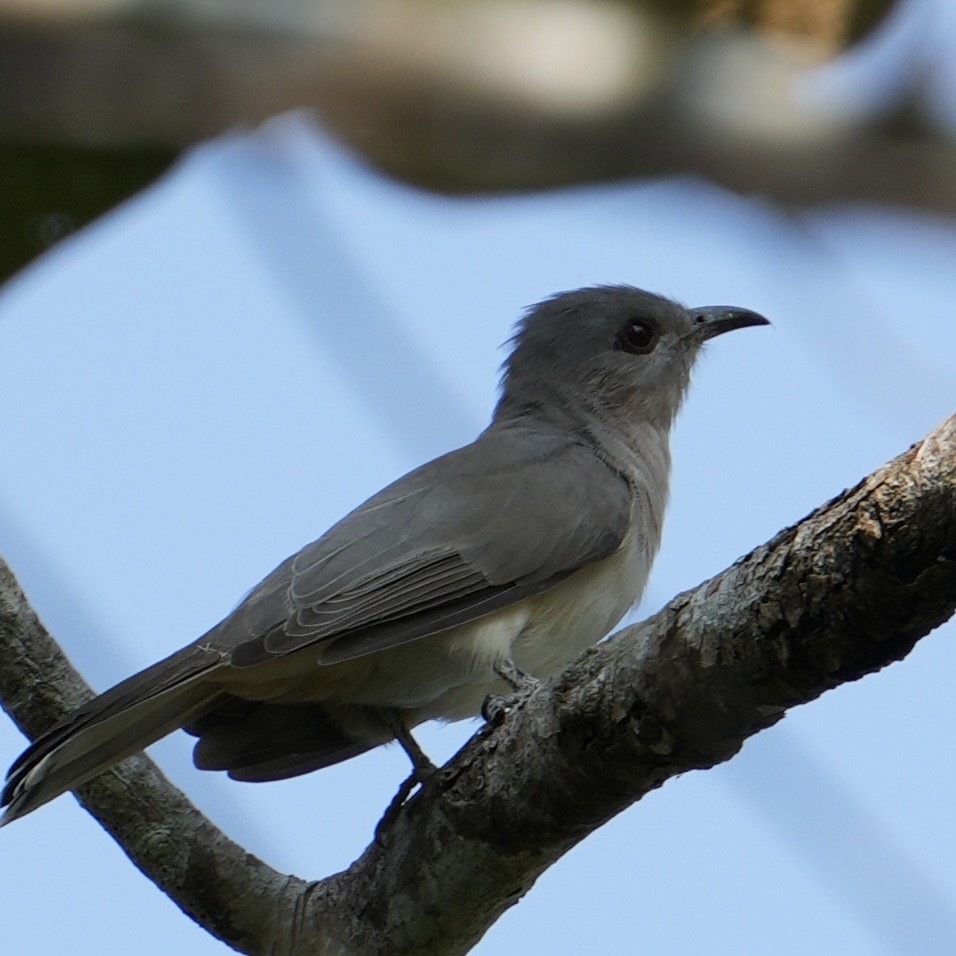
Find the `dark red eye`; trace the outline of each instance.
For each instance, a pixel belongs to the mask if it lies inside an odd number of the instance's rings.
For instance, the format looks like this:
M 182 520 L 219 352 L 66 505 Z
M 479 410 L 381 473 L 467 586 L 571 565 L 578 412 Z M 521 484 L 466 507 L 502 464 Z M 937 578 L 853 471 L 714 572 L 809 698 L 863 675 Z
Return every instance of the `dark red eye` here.
M 657 331 L 655 327 L 644 321 L 633 319 L 627 321 L 620 329 L 615 339 L 614 348 L 634 354 L 646 354 L 652 351 L 657 341 Z

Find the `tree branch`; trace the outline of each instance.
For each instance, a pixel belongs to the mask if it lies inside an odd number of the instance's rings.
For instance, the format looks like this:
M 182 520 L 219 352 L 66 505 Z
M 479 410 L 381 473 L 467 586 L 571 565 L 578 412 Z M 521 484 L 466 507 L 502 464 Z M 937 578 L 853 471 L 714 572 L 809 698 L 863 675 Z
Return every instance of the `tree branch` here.
M 956 610 L 956 415 L 909 451 L 698 588 L 680 595 L 650 620 L 620 632 L 515 706 L 499 726 L 482 729 L 443 770 L 437 783 L 412 798 L 382 829 L 377 840 L 348 871 L 313 884 L 280 875 L 226 839 L 143 757 L 134 758 L 82 788 L 79 799 L 122 845 L 136 865 L 195 919 L 229 945 L 247 953 L 461 953 L 474 944 L 494 921 L 532 886 L 538 875 L 587 834 L 675 774 L 712 766 L 734 755 L 748 736 L 780 720 L 786 709 L 897 660 Z M 25 732 L 34 735 L 90 694 L 35 616 L 5 565 L 0 567 L 0 699 Z

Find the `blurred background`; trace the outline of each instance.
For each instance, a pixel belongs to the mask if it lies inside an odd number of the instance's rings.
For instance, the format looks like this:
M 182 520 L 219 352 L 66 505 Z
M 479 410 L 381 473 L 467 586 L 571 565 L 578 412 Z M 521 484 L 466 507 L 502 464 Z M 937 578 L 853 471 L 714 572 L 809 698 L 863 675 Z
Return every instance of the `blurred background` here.
M 663 548 L 638 619 L 712 574 L 921 438 L 956 405 L 956 5 L 946 0 L 704 0 L 617 3 L 582 0 L 290 0 L 266 5 L 244 0 L 0 0 L 0 548 L 53 635 L 98 690 L 179 647 L 219 620 L 261 576 L 382 485 L 426 459 L 472 439 L 488 420 L 509 329 L 524 307 L 554 292 L 597 282 L 628 282 L 696 305 L 732 303 L 761 311 L 775 324 L 716 341 L 701 364 L 674 437 L 673 493 Z M 486 936 L 476 953 L 947 954 L 956 951 L 954 624 L 921 642 L 907 660 L 795 711 L 724 766 L 672 780 L 569 852 Z M 213 954 L 227 950 L 176 910 L 68 795 L 0 834 L 3 949 L 14 953 Z M 349 866 L 408 770 L 403 753 L 386 748 L 298 781 L 249 786 L 191 769 L 189 738 L 179 733 L 151 749 L 165 770 L 225 832 L 276 868 L 314 879 Z M 419 739 L 437 761 L 457 751 L 477 725 L 423 728 Z M 8 719 L 0 720 L 0 753 L 7 764 L 26 742 Z

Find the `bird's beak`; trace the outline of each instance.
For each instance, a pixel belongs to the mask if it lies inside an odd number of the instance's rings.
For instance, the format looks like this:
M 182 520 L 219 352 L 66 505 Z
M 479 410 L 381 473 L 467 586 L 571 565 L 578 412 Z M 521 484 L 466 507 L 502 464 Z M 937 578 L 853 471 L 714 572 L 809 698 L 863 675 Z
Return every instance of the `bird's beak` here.
M 693 336 L 701 342 L 730 331 L 752 326 L 769 325 L 769 320 L 756 312 L 742 308 L 727 306 L 709 306 L 688 310 L 694 323 Z

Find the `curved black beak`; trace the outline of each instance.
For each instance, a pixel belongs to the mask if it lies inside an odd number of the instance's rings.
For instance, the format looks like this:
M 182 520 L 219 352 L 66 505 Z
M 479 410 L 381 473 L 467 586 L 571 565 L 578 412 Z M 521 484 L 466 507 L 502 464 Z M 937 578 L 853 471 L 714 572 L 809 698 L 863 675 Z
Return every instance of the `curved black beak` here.
M 709 306 L 690 309 L 689 313 L 694 323 L 694 330 L 692 334 L 702 342 L 729 331 L 752 326 L 769 325 L 769 320 L 760 314 L 747 309 L 729 306 Z

